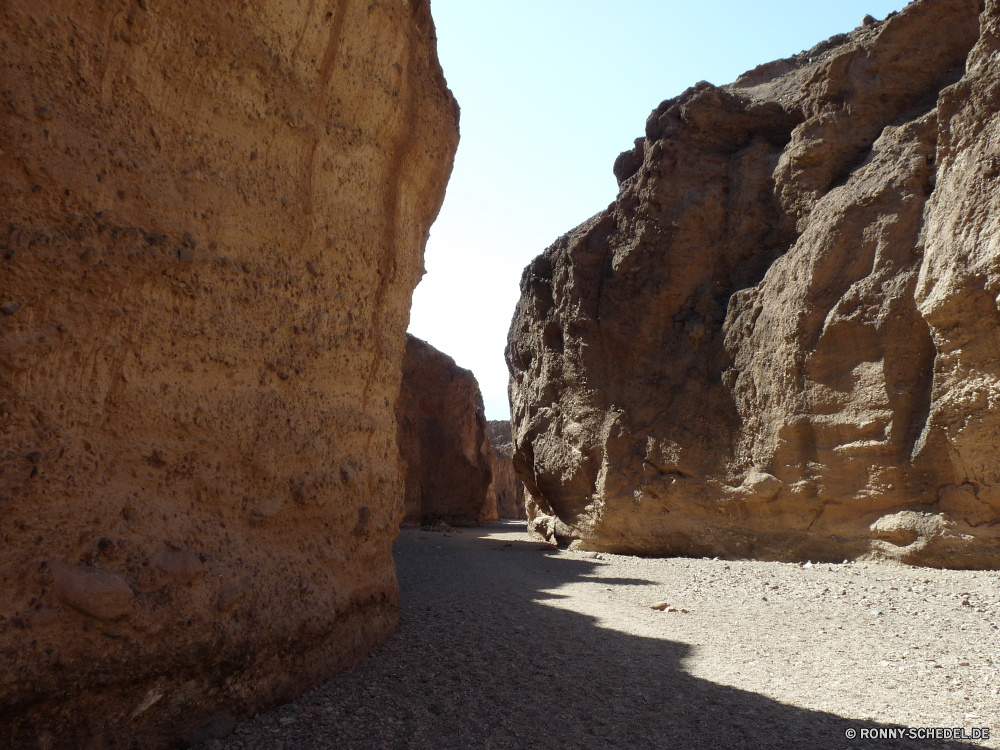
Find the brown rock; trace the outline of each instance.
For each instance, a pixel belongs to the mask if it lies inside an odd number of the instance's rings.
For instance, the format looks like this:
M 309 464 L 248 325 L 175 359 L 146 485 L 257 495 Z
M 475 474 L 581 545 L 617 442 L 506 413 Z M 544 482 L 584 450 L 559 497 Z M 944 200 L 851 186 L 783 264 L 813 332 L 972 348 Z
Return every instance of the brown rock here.
M 228 713 L 221 713 L 213 718 L 201 727 L 187 736 L 182 744 L 186 747 L 192 747 L 199 746 L 211 740 L 221 740 L 226 738 L 234 732 L 238 723 L 235 717 Z
M 91 0 L 51 8 L 52 27 L 34 0 L 11 0 L 0 13 L 4 68 L 0 117 L 0 276 L 4 303 L 21 307 L 0 320 L 0 502 L 4 519 L 0 611 L 36 624 L 31 612 L 58 614 L 29 632 L 0 623 L 0 652 L 7 654 L 0 683 L 0 745 L 6 748 L 173 747 L 224 711 L 243 717 L 312 688 L 386 640 L 397 626 L 399 601 L 391 550 L 400 523 L 402 486 L 394 410 L 412 291 L 423 270 L 423 242 L 441 203 L 457 142 L 457 111 L 436 58 L 434 29 L 427 0 L 313 4 L 281 0 L 104 3 Z M 199 575 L 195 553 L 204 553 L 212 569 Z M 51 560 L 68 561 L 57 582 Z M 105 617 L 124 617 L 109 628 L 95 624 Z M 67 668 L 52 669 L 47 652 Z M 157 585 L 165 575 L 182 585 Z
M 53 567 L 54 592 L 59 601 L 97 619 L 106 620 L 115 619 L 129 613 L 132 609 L 134 595 L 130 587 L 119 575 L 105 570 L 58 564 Z
M 182 583 L 187 583 L 205 571 L 206 567 L 197 553 L 191 550 L 171 550 L 159 550 L 153 554 L 150 560 L 150 566 L 168 577 Z
M 513 450 L 510 431 L 510 421 L 487 421 L 487 432 L 491 446 L 491 467 L 493 478 L 490 491 L 495 498 L 498 516 L 502 519 L 526 519 L 523 484 L 516 476 L 512 462 Z
M 953 484 L 939 488 L 939 509 L 956 521 L 957 529 L 977 539 L 988 537 L 1000 517 L 1000 475 L 996 467 L 995 437 L 1000 433 L 1000 421 L 994 408 L 1000 389 L 1000 370 L 993 342 L 1000 319 L 1000 249 L 997 238 L 1000 163 L 997 84 L 1000 65 L 995 52 L 1000 31 L 1000 3 L 990 0 L 981 18 L 983 32 L 967 61 L 967 72 L 961 81 L 943 91 L 938 104 L 937 165 L 934 190 L 927 204 L 920 242 L 923 256 L 914 294 L 921 314 L 926 321 L 936 348 L 927 420 L 917 445 L 925 452 L 935 451 Z M 948 540 L 952 555 L 961 556 L 967 544 L 955 534 Z
M 998 213 L 991 173 L 996 64 L 988 52 L 999 9 L 988 4 L 980 43 L 979 3 L 972 0 L 920 0 L 885 20 L 833 38 L 801 55 L 758 67 L 721 89 L 704 82 L 659 106 L 646 122 L 646 137 L 614 163 L 621 189 L 614 205 L 558 240 L 526 269 L 508 345 L 516 469 L 526 486 L 530 527 L 539 535 L 592 549 L 801 560 L 834 560 L 874 553 L 920 564 L 996 568 L 1000 510 L 992 454 L 1000 424 L 989 417 L 999 376 L 991 333 L 999 322 L 1000 267 L 991 217 Z
M 215 602 L 217 609 L 221 612 L 228 612 L 238 603 L 240 596 L 239 589 L 231 582 L 227 582 L 218 588 L 215 598 Z
M 452 359 L 418 338 L 407 335 L 406 353 L 403 362 L 403 381 L 395 409 L 398 427 L 397 440 L 406 471 L 404 524 L 413 525 L 441 520 L 456 526 L 476 525 L 497 520 L 496 500 L 491 491 L 490 444 L 487 436 L 483 402 L 477 381 L 471 372 L 457 366 Z

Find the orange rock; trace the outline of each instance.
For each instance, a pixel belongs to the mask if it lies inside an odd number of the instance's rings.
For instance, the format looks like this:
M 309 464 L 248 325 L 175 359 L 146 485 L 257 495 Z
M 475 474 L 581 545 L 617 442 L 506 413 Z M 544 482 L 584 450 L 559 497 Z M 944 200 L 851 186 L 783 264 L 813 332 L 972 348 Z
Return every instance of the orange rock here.
M 407 334 L 406 354 L 403 361 L 403 381 L 395 409 L 398 427 L 397 438 L 406 473 L 404 525 L 427 524 L 440 520 L 455 526 L 477 525 L 497 520 L 496 497 L 489 491 L 493 477 L 490 463 L 491 449 L 487 435 L 483 402 L 477 381 L 471 372 L 457 366 L 452 359 L 420 339 Z
M 0 609 L 31 625 L 35 612 L 58 612 L 30 631 L 0 626 L 0 652 L 9 653 L 0 687 L 0 746 L 14 750 L 42 745 L 57 747 L 171 747 L 225 710 L 243 717 L 310 689 L 381 645 L 397 628 L 399 597 L 391 551 L 400 524 L 402 485 L 394 412 L 412 290 L 423 272 L 423 244 L 442 201 L 458 140 L 457 109 L 437 60 L 428 0 L 386 0 L 375 4 L 250 0 L 240 3 L 11 0 L 0 14 L 0 46 L 4 51 L 0 138 L 0 500 L 5 521 Z M 72 666 L 73 680 L 37 656 L 46 652 Z M 53 586 L 52 560 L 65 560 L 71 571 Z M 90 620 L 120 616 L 103 634 Z

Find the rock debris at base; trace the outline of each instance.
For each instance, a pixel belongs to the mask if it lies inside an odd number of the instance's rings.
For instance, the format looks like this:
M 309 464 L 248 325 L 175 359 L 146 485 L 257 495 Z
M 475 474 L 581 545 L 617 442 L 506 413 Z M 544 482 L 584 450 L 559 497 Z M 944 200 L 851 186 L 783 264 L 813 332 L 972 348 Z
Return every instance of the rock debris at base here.
M 679 558 L 655 559 L 543 549 L 528 540 L 523 524 L 508 523 L 443 535 L 404 528 L 394 548 L 403 598 L 400 631 L 381 651 L 298 700 L 243 722 L 229 738 L 202 746 L 214 750 L 518 748 L 858 748 L 875 746 L 873 740 L 846 740 L 845 729 L 871 727 L 995 727 L 1000 695 L 1000 630 L 1000 573 L 949 571 L 872 563 L 795 565 L 782 563 Z M 893 741 L 884 746 L 953 748 L 1000 747 L 994 739 L 982 743 Z M 650 610 L 651 605 L 666 602 L 665 611 Z

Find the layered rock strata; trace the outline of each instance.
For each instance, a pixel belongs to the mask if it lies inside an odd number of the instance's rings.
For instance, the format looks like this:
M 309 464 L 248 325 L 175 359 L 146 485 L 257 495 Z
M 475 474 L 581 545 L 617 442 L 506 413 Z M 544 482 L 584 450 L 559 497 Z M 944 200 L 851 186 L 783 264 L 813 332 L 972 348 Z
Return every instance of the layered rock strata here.
M 996 58 L 1000 5 L 969 0 L 917 0 L 898 13 L 831 39 L 795 57 L 760 66 L 723 88 L 702 82 L 652 111 L 643 137 L 614 163 L 620 194 L 611 206 L 561 238 L 526 268 L 508 345 L 516 469 L 526 485 L 531 526 L 538 534 L 588 548 L 635 552 L 807 560 L 884 555 L 915 564 L 961 567 L 1000 567 L 1000 477 L 992 456 L 999 424 L 994 406 L 1000 391 L 994 332 L 1000 317 L 1000 233 L 996 224 L 1000 90 Z
M 363 656 L 395 631 L 399 604 L 391 548 L 401 517 L 402 475 L 394 414 L 411 292 L 421 274 L 423 246 L 443 196 L 457 142 L 457 110 L 437 62 L 434 29 L 426 0 L 312 3 L 260 0 L 240 3 L 11 0 L 0 7 L 0 34 L 4 63 L 0 109 L 0 355 L 0 637 L 0 743 L 6 748 L 159 748 L 199 742 L 230 731 L 234 717 L 295 696 Z
M 490 491 L 493 478 L 491 467 L 492 450 L 487 435 L 484 405 L 477 381 L 472 372 L 458 366 L 452 359 L 421 339 L 407 335 L 402 384 L 396 406 L 397 440 L 405 469 L 405 506 L 404 525 L 430 524 L 436 521 L 443 521 L 454 526 L 470 526 L 497 521 L 496 499 Z
M 511 439 L 510 421 L 489 420 L 487 424 L 487 431 L 492 449 L 491 466 L 493 473 L 493 480 L 490 491 L 495 498 L 499 519 L 514 519 L 523 520 L 527 518 L 525 504 L 523 483 L 517 478 L 513 465 L 513 447 Z

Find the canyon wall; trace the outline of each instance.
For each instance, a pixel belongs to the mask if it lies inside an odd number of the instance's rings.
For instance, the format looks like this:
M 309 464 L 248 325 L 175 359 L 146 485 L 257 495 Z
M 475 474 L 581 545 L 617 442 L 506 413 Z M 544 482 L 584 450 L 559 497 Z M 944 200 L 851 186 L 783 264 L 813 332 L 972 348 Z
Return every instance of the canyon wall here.
M 496 500 L 490 489 L 493 478 L 491 467 L 492 450 L 487 436 L 484 406 L 478 383 L 472 372 L 458 366 L 452 359 L 421 339 L 408 335 L 402 369 L 403 379 L 396 406 L 397 440 L 405 469 L 405 525 L 430 524 L 439 520 L 457 526 L 470 526 L 497 521 Z
M 4 748 L 157 748 L 187 745 L 231 731 L 233 719 L 303 692 L 383 643 L 397 627 L 399 600 L 391 549 L 402 515 L 403 480 L 394 415 L 411 293 L 421 274 L 424 242 L 442 201 L 458 138 L 458 111 L 437 62 L 435 34 L 427 0 L 191 2 L 11 0 L 0 5 L 3 70 L 0 109 L 0 453 L 0 735 Z
M 620 194 L 611 206 L 559 239 L 526 268 L 507 346 L 516 470 L 526 485 L 530 526 L 536 534 L 581 548 L 630 552 L 831 561 L 870 555 L 935 566 L 1000 568 L 1000 475 L 993 454 L 1000 425 L 994 405 L 1000 395 L 996 331 L 1000 318 L 999 150 L 998 3 L 973 0 L 917 0 L 881 22 L 867 17 L 862 26 L 788 59 L 759 66 L 728 86 L 697 85 L 654 109 L 642 137 L 614 163 Z
M 491 458 L 491 465 L 493 476 L 490 492 L 494 495 L 499 519 L 527 519 L 523 483 L 517 478 L 513 465 L 513 449 L 510 422 L 506 420 L 489 420 L 487 424 L 487 431 L 492 449 Z

